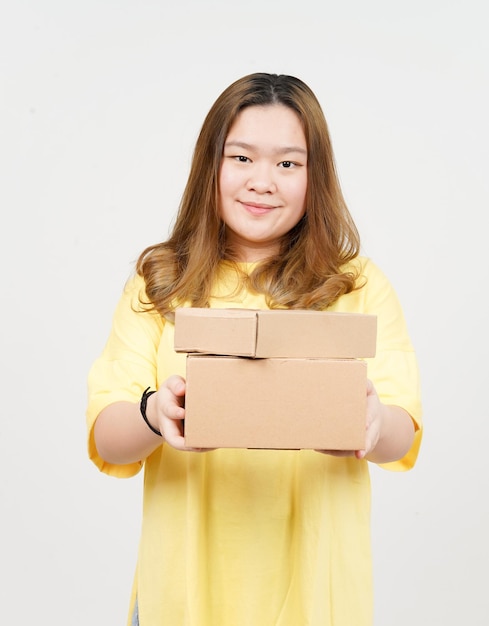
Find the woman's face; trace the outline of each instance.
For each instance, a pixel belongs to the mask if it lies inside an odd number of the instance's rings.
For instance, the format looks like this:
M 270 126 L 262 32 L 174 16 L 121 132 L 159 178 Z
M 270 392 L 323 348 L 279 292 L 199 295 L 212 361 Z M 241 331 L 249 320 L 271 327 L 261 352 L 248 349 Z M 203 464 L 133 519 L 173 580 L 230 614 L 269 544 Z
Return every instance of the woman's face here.
M 307 183 L 307 146 L 300 119 L 293 110 L 283 105 L 248 106 L 239 114 L 231 128 L 225 142 L 220 173 L 220 215 L 226 226 L 226 238 L 238 254 L 240 261 L 258 261 L 278 251 L 281 238 L 297 224 L 304 214 Z

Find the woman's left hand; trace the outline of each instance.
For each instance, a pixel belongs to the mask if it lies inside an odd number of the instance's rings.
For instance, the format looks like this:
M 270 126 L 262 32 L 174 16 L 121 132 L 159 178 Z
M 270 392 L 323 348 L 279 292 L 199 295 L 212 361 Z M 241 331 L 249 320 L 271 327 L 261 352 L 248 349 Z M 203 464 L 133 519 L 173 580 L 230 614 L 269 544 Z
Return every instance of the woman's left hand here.
M 340 457 L 355 457 L 358 459 L 364 459 L 368 454 L 374 450 L 380 438 L 383 422 L 385 407 L 380 401 L 372 381 L 367 380 L 366 432 L 366 439 L 365 448 L 361 450 L 316 450 L 319 452 L 333 456 Z

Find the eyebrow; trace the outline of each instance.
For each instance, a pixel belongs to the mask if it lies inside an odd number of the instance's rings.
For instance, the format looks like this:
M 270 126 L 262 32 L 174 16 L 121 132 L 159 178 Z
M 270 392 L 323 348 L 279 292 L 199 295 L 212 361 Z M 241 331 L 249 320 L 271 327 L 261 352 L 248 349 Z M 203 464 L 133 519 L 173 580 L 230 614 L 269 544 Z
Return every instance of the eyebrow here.
M 278 148 L 273 153 L 278 154 L 299 153 L 307 155 L 307 150 L 301 147 L 297 146 L 286 146 Z M 252 151 L 257 148 L 251 144 L 245 142 L 239 141 L 230 141 L 224 143 L 224 148 L 233 147 L 237 147 Z

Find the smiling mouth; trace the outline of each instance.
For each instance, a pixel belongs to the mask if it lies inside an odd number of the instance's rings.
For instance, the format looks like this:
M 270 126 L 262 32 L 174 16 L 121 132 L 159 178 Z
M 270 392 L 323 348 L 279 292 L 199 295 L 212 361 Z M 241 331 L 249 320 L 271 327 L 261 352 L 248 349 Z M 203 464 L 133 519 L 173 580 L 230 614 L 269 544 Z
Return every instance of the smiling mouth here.
M 241 202 L 241 204 L 246 211 L 253 215 L 263 215 L 268 213 L 276 208 L 275 206 L 262 204 L 250 203 L 245 202 Z

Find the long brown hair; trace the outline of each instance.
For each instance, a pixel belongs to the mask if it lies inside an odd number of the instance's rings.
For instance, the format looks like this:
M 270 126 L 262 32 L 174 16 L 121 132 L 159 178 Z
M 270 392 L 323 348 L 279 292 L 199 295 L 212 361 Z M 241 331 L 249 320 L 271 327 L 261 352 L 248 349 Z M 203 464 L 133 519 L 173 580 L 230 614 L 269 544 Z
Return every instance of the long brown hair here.
M 235 81 L 216 100 L 205 119 L 195 146 L 190 172 L 172 231 L 168 240 L 145 248 L 137 261 L 136 270 L 144 278 L 150 306 L 164 315 L 178 303 L 189 302 L 192 306 L 207 307 L 219 264 L 223 260 L 233 261 L 233 252 L 226 247 L 225 228 L 219 214 L 219 175 L 225 140 L 236 117 L 247 106 L 282 104 L 294 110 L 302 123 L 308 150 L 308 179 L 305 216 L 283 238 L 278 254 L 259 263 L 248 277 L 243 275 L 243 286 L 266 296 L 268 305 L 272 307 L 324 309 L 339 297 L 355 289 L 358 276 L 354 271 L 342 271 L 343 266 L 359 255 L 360 243 L 359 235 L 341 192 L 326 120 L 317 98 L 306 84 L 293 76 L 262 73 L 254 73 Z

